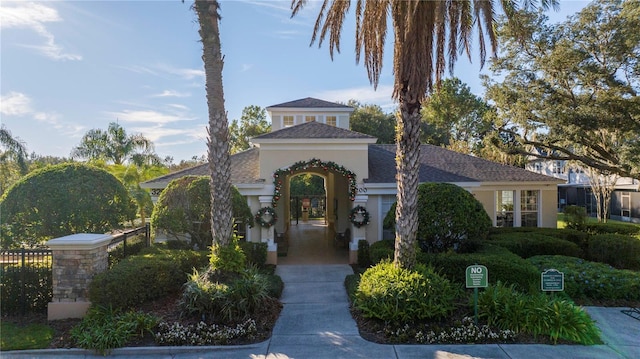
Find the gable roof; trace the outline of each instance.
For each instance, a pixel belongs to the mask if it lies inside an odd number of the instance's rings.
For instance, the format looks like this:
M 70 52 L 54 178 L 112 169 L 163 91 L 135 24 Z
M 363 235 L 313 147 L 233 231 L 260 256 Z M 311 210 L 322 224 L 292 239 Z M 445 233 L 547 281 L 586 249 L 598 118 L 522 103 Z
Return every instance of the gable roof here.
M 424 144 L 420 147 L 419 183 L 428 182 L 543 182 L 556 183 L 560 181 L 556 178 L 543 175 L 512 166 L 497 163 L 480 158 L 460 153 L 436 146 Z M 369 177 L 365 182 L 370 183 L 395 183 L 396 179 L 395 157 L 396 145 L 369 145 Z
M 265 181 L 259 178 L 259 148 L 252 148 L 241 152 L 237 153 L 230 156 L 231 166 L 231 179 L 232 183 L 236 184 L 243 183 L 241 184 L 261 183 Z M 146 188 L 156 188 L 165 187 L 170 182 L 175 179 L 190 175 L 195 176 L 206 176 L 210 175 L 208 163 L 205 163 L 178 171 L 141 183 L 141 187 Z
M 254 137 L 252 140 L 269 139 L 369 139 L 375 142 L 376 138 L 369 135 L 330 125 L 315 121 L 311 121 L 287 127 L 271 132 Z
M 353 110 L 353 107 L 347 105 L 331 102 L 309 97 L 300 99 L 279 104 L 268 106 L 267 109 L 276 108 L 340 108 L 349 109 Z

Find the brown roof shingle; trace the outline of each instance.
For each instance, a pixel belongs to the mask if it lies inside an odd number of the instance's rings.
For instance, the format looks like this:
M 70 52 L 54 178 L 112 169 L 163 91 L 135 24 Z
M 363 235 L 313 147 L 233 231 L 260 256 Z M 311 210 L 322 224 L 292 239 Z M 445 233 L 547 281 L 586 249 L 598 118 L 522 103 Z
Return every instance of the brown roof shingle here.
M 300 99 L 279 104 L 268 106 L 267 109 L 274 108 L 339 108 L 352 109 L 353 107 L 347 105 L 331 102 L 309 97 Z
M 329 125 L 320 122 L 312 121 L 284 128 L 276 131 L 271 132 L 254 137 L 254 139 L 338 139 L 375 139 L 375 137 L 357 132 Z

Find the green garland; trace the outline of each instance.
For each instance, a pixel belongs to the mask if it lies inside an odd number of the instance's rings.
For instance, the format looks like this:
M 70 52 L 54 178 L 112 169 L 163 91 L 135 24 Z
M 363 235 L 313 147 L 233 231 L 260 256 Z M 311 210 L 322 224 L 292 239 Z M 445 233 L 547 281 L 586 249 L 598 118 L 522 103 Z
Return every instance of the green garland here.
M 358 205 L 351 210 L 349 214 L 349 220 L 352 224 L 358 228 L 368 224 L 370 220 L 370 216 L 368 211 L 367 211 L 365 207 Z M 358 221 L 358 215 L 362 215 L 362 219 Z
M 258 211 L 255 216 L 255 221 L 261 226 L 267 228 L 269 228 L 274 225 L 277 221 L 277 215 L 273 207 L 263 207 L 258 210 Z M 271 216 L 271 220 L 267 221 L 263 218 L 265 214 L 269 214 Z
M 288 168 L 276 170 L 273 175 L 274 179 L 274 193 L 271 206 L 276 207 L 279 200 L 282 195 L 281 191 L 283 183 L 282 181 L 287 175 L 291 175 L 298 171 L 304 171 L 313 168 L 320 168 L 326 171 L 331 171 L 339 174 L 345 177 L 347 177 L 349 185 L 349 199 L 353 202 L 357 193 L 357 188 L 356 175 L 344 167 L 331 161 L 325 162 L 314 158 L 308 161 L 300 161 L 293 164 Z

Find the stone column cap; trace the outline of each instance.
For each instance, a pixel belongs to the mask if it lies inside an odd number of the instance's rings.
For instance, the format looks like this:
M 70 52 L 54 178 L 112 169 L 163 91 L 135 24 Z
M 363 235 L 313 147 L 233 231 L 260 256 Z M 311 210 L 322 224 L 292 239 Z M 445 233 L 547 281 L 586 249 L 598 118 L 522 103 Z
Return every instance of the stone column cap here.
M 110 243 L 113 237 L 111 234 L 78 233 L 49 240 L 46 244 L 53 250 L 89 250 L 101 247 Z

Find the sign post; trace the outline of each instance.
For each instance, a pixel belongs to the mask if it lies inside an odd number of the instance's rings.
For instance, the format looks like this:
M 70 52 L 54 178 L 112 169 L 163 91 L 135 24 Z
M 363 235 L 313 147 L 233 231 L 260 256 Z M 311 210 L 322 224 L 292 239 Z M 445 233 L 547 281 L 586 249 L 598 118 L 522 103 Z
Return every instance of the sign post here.
M 555 269 L 548 269 L 541 273 L 541 287 L 542 291 L 547 292 L 552 292 L 553 297 L 553 292 L 564 291 L 564 273 L 559 271 Z
M 478 288 L 483 287 L 483 288 L 488 286 L 488 271 L 486 266 L 480 265 L 471 265 L 466 268 L 466 288 L 474 288 L 474 304 L 475 324 L 478 325 Z

